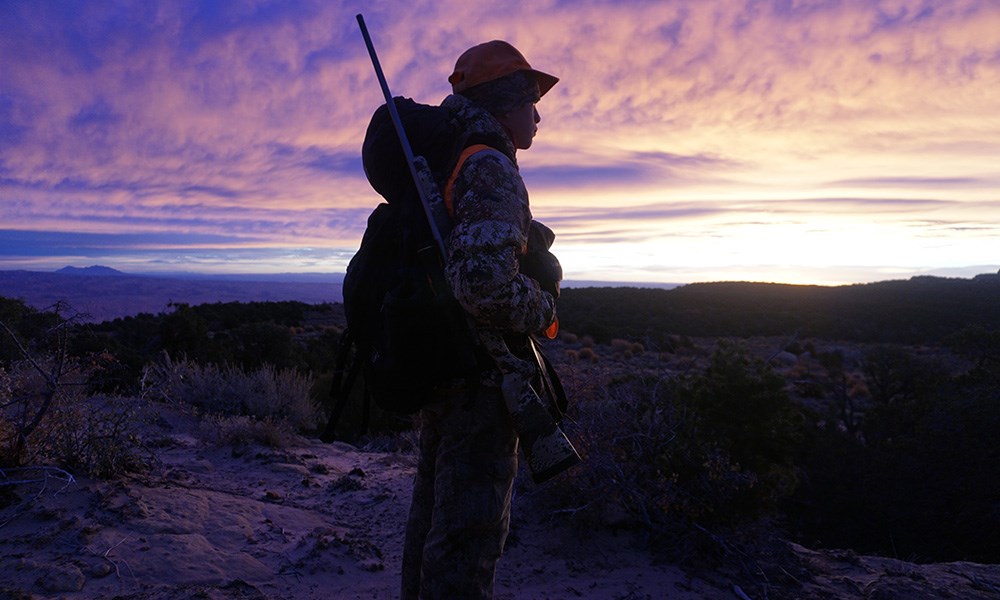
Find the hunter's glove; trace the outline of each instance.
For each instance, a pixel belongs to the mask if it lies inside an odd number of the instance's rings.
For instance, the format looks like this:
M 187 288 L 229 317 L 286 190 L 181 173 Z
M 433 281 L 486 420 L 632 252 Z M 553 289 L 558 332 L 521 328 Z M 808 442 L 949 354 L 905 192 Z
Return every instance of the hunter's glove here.
M 538 282 L 542 290 L 549 292 L 554 298 L 558 298 L 560 293 L 560 284 L 563 274 L 559 261 L 549 250 L 556 236 L 549 228 L 537 221 L 533 220 L 529 231 L 526 254 L 520 259 L 519 272 Z

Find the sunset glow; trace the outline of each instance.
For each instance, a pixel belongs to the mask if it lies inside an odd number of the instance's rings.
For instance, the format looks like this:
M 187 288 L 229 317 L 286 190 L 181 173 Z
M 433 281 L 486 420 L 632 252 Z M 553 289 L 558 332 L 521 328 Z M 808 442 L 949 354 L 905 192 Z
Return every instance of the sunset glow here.
M 411 2 L 241 1 L 58 2 L 41 1 L 0 3 L 0 269 L 44 269 L 101 264 L 131 272 L 341 272 L 360 241 L 367 215 L 380 200 L 365 180 L 359 156 L 364 129 L 382 98 L 353 15 L 363 11 L 394 93 L 435 105 L 450 92 L 446 79 L 460 51 L 484 40 L 504 38 L 519 48 L 534 66 L 562 78 L 537 106 L 542 118 L 534 146 L 518 156 L 536 218 L 552 226 L 567 279 L 640 282 L 739 280 L 840 284 L 932 274 L 964 277 L 1000 269 L 1000 4 L 994 0 L 874 0 L 470 2 L 417 0 Z

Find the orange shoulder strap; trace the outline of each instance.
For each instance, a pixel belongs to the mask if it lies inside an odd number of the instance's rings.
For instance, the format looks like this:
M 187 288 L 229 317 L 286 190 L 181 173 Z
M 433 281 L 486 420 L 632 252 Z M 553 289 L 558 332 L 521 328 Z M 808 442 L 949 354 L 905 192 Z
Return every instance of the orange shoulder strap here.
M 491 146 L 484 144 L 474 144 L 464 149 L 457 161 L 456 165 L 447 182 L 444 190 L 443 197 L 444 203 L 449 216 L 454 220 L 454 214 L 453 191 L 456 180 L 462 167 L 468 158 L 481 151 L 488 150 L 495 150 Z

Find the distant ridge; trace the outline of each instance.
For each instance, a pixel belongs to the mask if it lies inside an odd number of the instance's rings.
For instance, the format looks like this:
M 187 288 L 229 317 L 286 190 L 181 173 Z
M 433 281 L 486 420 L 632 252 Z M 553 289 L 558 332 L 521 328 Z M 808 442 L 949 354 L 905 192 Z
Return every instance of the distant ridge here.
M 563 280 L 560 287 L 563 288 L 591 288 L 614 287 L 647 288 L 670 289 L 682 286 L 687 284 L 681 283 L 657 282 L 634 282 L 618 281 L 596 280 Z
M 339 281 L 245 280 L 230 278 L 174 278 L 144 274 L 125 273 L 112 268 L 95 265 L 87 268 L 66 267 L 53 272 L 19 271 L 0 271 L 0 296 L 22 300 L 34 308 L 45 310 L 59 303 L 67 303 L 72 310 L 82 314 L 85 321 L 97 322 L 144 313 L 155 314 L 172 311 L 171 304 L 182 303 L 193 305 L 220 302 L 265 302 L 296 301 L 313 304 L 342 301 L 342 285 Z
M 56 273 L 71 275 L 96 276 L 100 277 L 107 276 L 124 276 L 126 274 L 113 268 L 99 265 L 94 265 L 82 268 L 71 266 L 66 266 L 56 271 Z
M 275 282 L 296 283 L 341 284 L 344 278 L 344 273 L 330 272 L 293 272 L 271 273 L 209 273 L 190 271 L 125 272 L 109 267 L 101 265 L 94 265 L 85 267 L 66 266 L 54 271 L 23 271 L 29 273 L 40 273 L 79 276 L 102 277 L 130 277 L 153 278 L 173 280 L 191 280 L 229 282 Z
M 874 343 L 916 343 L 939 342 L 948 336 L 969 327 L 1000 331 L 1000 274 L 985 273 L 969 279 L 916 276 L 909 279 L 839 286 L 823 286 L 741 282 L 694 283 L 670 289 L 612 288 L 564 288 L 559 301 L 560 323 L 566 331 L 591 334 L 600 341 L 617 337 L 644 339 L 654 332 L 703 337 L 728 336 L 784 336 L 800 338 L 812 337 Z

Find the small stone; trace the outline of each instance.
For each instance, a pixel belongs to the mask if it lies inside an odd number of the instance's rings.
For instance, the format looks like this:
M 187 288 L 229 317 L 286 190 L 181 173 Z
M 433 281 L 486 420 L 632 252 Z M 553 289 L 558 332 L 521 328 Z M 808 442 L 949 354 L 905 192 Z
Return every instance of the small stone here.
M 359 562 L 359 568 L 365 571 L 370 572 L 376 572 L 384 570 L 384 564 L 381 560 L 375 559 L 367 559 Z
M 90 569 L 90 576 L 97 578 L 101 578 L 109 575 L 114 570 L 112 566 L 109 562 L 105 561 L 94 564 Z

